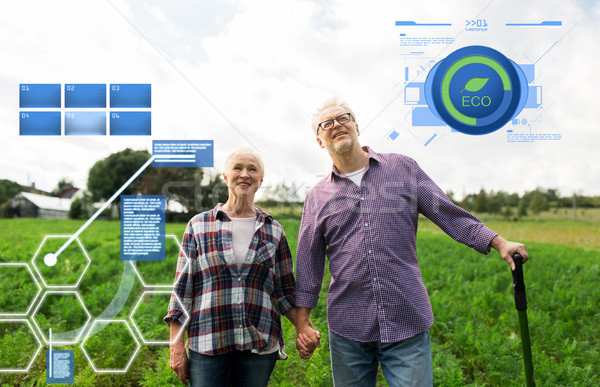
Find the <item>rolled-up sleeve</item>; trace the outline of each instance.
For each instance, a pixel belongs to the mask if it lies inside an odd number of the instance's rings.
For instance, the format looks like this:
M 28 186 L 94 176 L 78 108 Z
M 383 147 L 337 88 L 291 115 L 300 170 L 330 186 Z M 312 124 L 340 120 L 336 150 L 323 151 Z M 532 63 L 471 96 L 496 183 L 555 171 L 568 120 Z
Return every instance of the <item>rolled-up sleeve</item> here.
M 296 306 L 313 309 L 317 306 L 324 273 L 326 248 L 325 244 L 324 237 L 318 226 L 317 217 L 317 209 L 315 208 L 313 200 L 310 194 L 305 201 L 302 217 L 298 240 L 297 255 L 296 302 Z
M 196 264 L 197 263 L 198 249 L 191 221 L 187 227 L 182 239 L 181 247 L 178 258 L 175 280 L 167 314 L 163 320 L 168 324 L 173 321 L 183 324 L 185 322 L 184 315 L 184 310 L 189 315 L 193 301 L 194 293 L 193 295 L 194 288 L 193 284 Z
M 293 260 L 285 234 L 282 229 L 281 238 L 276 252 L 275 263 L 275 286 L 276 308 L 281 315 L 284 315 L 295 306 L 295 282 L 294 275 Z

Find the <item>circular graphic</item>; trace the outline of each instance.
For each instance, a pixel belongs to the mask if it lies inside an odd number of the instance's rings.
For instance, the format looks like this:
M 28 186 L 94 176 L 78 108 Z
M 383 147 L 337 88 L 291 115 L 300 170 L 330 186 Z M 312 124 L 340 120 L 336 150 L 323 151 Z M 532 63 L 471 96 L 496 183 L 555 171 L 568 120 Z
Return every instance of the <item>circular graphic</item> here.
M 495 131 L 503 126 L 520 112 L 524 106 L 527 98 L 527 81 L 520 67 L 496 50 L 483 46 L 468 46 L 460 49 L 452 53 L 434 66 L 428 75 L 425 86 L 426 99 L 431 111 L 452 128 L 465 134 L 478 135 L 488 134 Z
M 55 254 L 49 253 L 45 255 L 44 259 L 44 263 L 48 266 L 50 267 L 55 265 L 57 262 L 57 257 Z

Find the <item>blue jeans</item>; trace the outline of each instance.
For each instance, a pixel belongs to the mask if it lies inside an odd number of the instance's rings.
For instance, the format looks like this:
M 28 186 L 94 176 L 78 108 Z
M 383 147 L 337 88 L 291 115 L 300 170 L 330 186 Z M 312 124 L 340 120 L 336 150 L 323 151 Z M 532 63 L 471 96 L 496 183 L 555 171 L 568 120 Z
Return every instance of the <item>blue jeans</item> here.
M 351 386 L 355 387 L 372 387 L 376 386 L 378 363 L 381 363 L 384 376 L 390 387 L 408 386 L 413 387 L 429 387 L 433 385 L 432 364 L 429 333 L 425 332 L 408 339 L 394 343 L 369 342 L 363 343 L 346 338 L 329 331 L 330 352 L 333 377 L 335 387 Z
M 227 387 L 231 386 L 240 387 L 266 387 L 278 357 L 278 351 L 272 354 L 262 355 L 254 354 L 249 351 L 235 351 L 222 355 L 212 356 L 202 355 L 189 349 L 188 354 L 188 363 L 189 387 Z

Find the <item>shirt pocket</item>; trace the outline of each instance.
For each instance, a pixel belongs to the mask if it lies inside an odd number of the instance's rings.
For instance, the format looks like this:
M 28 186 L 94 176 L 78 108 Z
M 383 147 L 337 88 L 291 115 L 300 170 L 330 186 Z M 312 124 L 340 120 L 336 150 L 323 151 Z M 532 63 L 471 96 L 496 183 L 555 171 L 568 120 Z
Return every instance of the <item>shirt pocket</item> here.
M 254 262 L 265 266 L 270 269 L 274 269 L 275 255 L 276 255 L 277 247 L 276 245 L 268 241 L 264 241 L 259 243 L 255 256 Z
M 198 268 L 204 279 L 209 282 L 217 280 L 221 276 L 225 274 L 224 271 L 228 266 L 224 256 L 223 255 L 223 251 L 219 251 L 218 249 L 211 249 L 201 254 L 199 254 L 198 259 Z

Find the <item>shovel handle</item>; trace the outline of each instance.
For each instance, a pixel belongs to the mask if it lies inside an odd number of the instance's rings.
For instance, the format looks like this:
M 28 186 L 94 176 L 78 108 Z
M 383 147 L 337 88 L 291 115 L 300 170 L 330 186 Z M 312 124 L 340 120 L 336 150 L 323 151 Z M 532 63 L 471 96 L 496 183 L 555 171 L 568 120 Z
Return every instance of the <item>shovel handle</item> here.
M 517 310 L 527 310 L 527 304 L 525 286 L 523 276 L 523 258 L 520 254 L 516 253 L 512 256 L 515 264 L 515 269 L 512 273 L 513 279 L 513 288 L 514 292 L 515 304 Z

